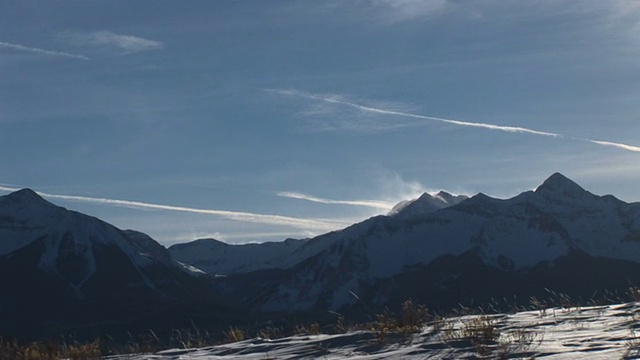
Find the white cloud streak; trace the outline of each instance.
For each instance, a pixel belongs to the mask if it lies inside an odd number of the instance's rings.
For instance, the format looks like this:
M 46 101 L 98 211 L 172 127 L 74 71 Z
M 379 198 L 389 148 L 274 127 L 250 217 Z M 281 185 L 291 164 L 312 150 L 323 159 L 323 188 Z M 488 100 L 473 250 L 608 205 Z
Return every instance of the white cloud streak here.
M 573 138 L 578 140 L 587 141 L 596 144 L 600 144 L 598 145 L 613 147 L 629 151 L 636 152 L 640 152 L 640 147 L 625 144 L 612 142 L 595 140 L 589 139 L 577 138 Z
M 131 208 L 160 210 L 193 213 L 198 214 L 213 215 L 222 218 L 236 221 L 263 224 L 286 226 L 305 230 L 324 231 L 328 231 L 341 228 L 351 223 L 339 220 L 321 219 L 308 219 L 285 216 L 221 210 L 217 210 L 175 206 L 148 203 L 135 201 L 68 195 L 51 194 L 40 192 L 36 192 L 41 196 L 48 198 L 97 204 L 126 207 Z M 12 187 L 0 186 L 0 190 L 12 192 L 21 189 Z
M 396 204 L 388 202 L 376 200 L 337 200 L 321 198 L 310 195 L 300 193 L 292 192 L 279 192 L 278 196 L 295 199 L 304 200 L 312 202 L 326 204 L 345 205 L 365 207 L 380 209 L 385 210 L 389 210 Z
M 122 35 L 107 31 L 98 31 L 85 33 L 77 31 L 65 31 L 59 35 L 60 38 L 70 43 L 77 45 L 86 45 L 99 47 L 114 48 L 118 49 L 126 53 L 132 53 L 160 49 L 164 47 L 164 43 L 154 40 L 152 40 L 130 35 Z
M 640 152 L 640 147 L 621 143 L 597 140 L 566 135 L 558 133 L 548 132 L 522 127 L 517 127 L 465 121 L 423 115 L 373 107 L 367 106 L 344 100 L 334 96 L 328 96 L 315 94 L 294 90 L 272 89 L 266 89 L 266 91 L 286 96 L 300 97 L 328 103 L 346 106 L 359 110 L 366 113 L 395 116 L 426 120 L 434 122 L 440 122 L 460 126 L 480 128 L 511 133 L 519 133 L 550 137 L 557 138 L 584 141 L 603 146 L 612 147 L 633 152 Z
M 90 60 L 90 58 L 83 55 L 69 53 L 57 51 L 43 49 L 39 48 L 29 47 L 17 44 L 10 43 L 4 42 L 0 42 L 0 47 L 10 48 L 16 50 L 34 53 L 51 56 L 62 57 L 77 59 L 86 60 Z

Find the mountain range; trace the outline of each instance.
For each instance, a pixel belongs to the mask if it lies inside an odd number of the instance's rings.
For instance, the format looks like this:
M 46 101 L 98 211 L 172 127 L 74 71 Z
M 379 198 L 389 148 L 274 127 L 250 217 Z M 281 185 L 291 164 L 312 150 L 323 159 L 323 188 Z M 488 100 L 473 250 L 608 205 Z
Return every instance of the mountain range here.
M 257 244 L 231 245 L 210 238 L 165 248 L 144 233 L 118 229 L 101 220 L 53 205 L 28 188 L 0 198 L 0 315 L 0 335 L 39 337 L 81 329 L 128 328 L 132 326 L 176 326 L 176 322 L 207 318 L 209 323 L 221 327 L 251 319 L 292 313 L 321 317 L 331 312 L 356 317 L 398 305 L 409 297 L 441 312 L 464 306 L 516 306 L 529 303 L 533 299 L 570 298 L 585 302 L 590 299 L 619 300 L 630 286 L 640 285 L 640 203 L 626 203 L 610 195 L 600 196 L 592 194 L 558 172 L 542 183 L 535 191 L 527 191 L 509 199 L 496 199 L 480 193 L 472 197 L 457 196 L 442 192 L 398 204 L 389 214 L 377 216 L 345 228 L 309 239 Z
M 246 299 L 246 306 L 256 311 L 343 311 L 367 310 L 399 303 L 404 298 L 413 297 L 436 308 L 448 309 L 462 303 L 471 305 L 497 298 L 520 296 L 519 303 L 528 302 L 532 296 L 545 297 L 550 290 L 582 298 L 598 296 L 598 292 L 618 292 L 621 297 L 627 288 L 640 280 L 640 204 L 623 202 L 610 195 L 600 196 L 592 194 L 561 174 L 555 173 L 534 191 L 528 191 L 506 200 L 496 199 L 480 193 L 468 199 L 458 198 L 442 207 L 429 206 L 434 197 L 427 194 L 387 216 L 377 216 L 342 230 L 322 235 L 286 249 L 280 257 L 270 255 L 269 269 L 230 275 L 219 279 L 220 288 L 236 299 Z M 226 269 L 239 269 L 243 265 L 226 263 Z M 190 244 L 170 248 L 171 253 Z M 236 251 L 247 250 L 246 245 L 239 245 Z M 181 261 L 190 263 L 189 259 L 180 257 Z

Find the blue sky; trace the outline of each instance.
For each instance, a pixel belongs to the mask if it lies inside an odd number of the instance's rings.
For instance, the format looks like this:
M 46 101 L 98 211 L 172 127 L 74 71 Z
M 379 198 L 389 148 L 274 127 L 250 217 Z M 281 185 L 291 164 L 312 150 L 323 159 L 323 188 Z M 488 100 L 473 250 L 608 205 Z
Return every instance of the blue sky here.
M 166 245 L 210 236 L 234 243 L 312 236 L 385 212 L 390 205 L 428 190 L 507 197 L 534 188 L 555 171 L 562 172 L 596 194 L 611 193 L 626 201 L 640 201 L 640 61 L 640 1 L 379 0 L 204 1 L 32 0 L 0 1 L 0 194 L 25 186 L 49 195 L 52 202 L 102 218 L 117 226 L 146 232 Z

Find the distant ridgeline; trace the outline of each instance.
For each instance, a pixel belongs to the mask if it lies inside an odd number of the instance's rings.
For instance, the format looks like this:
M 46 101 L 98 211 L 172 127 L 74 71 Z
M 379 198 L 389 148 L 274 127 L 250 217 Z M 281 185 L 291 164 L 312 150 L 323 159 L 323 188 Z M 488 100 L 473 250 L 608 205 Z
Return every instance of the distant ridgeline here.
M 560 174 L 554 174 L 536 189 L 502 201 L 480 194 L 469 198 L 441 192 L 401 203 L 387 216 L 377 216 L 344 229 L 305 240 L 290 239 L 275 243 L 231 245 L 209 238 L 165 248 L 143 233 L 120 230 L 95 218 L 52 205 L 30 190 L 22 190 L 0 198 L 0 335 L 35 338 L 75 332 L 91 334 L 167 329 L 194 324 L 208 328 L 225 328 L 230 325 L 274 319 L 293 313 L 301 319 L 331 319 L 329 311 L 360 320 L 387 307 L 394 309 L 409 297 L 439 313 L 467 307 L 495 311 L 546 304 L 613 302 L 629 299 L 628 289 L 640 284 L 640 203 L 626 203 L 610 195 L 596 196 Z

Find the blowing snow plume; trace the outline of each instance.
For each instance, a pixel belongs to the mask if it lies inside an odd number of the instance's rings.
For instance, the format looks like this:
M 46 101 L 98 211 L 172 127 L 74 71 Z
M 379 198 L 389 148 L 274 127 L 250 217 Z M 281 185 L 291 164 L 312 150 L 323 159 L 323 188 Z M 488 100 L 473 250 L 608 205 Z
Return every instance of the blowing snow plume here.
M 613 147 L 624 150 L 634 152 L 640 152 L 640 147 L 621 143 L 583 138 L 557 133 L 543 131 L 522 127 L 508 126 L 466 121 L 429 116 L 405 112 L 367 106 L 352 102 L 346 101 L 336 97 L 310 93 L 294 90 L 272 89 L 267 89 L 266 91 L 281 95 L 305 98 L 332 104 L 347 106 L 366 113 L 396 116 L 425 120 L 450 124 L 460 126 L 480 128 L 511 133 L 518 133 L 557 138 L 583 141 L 602 146 Z

